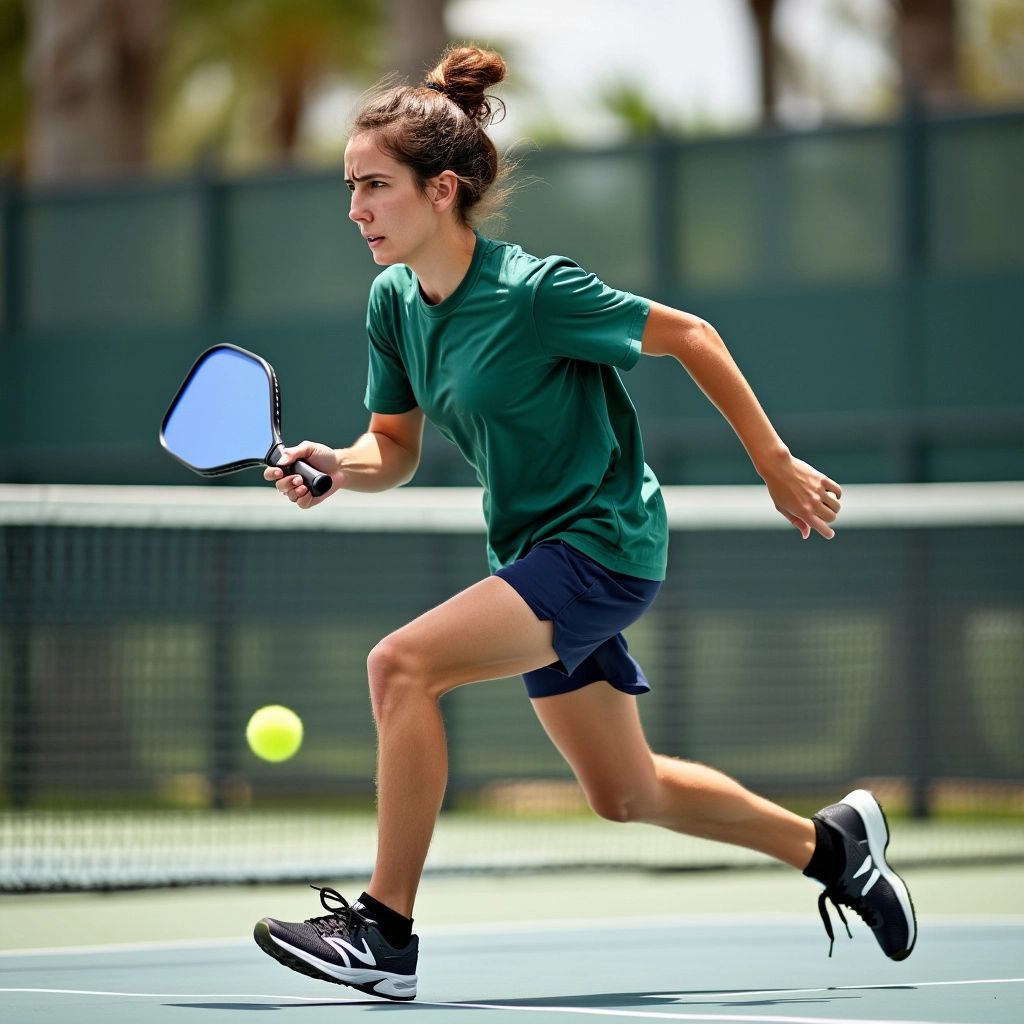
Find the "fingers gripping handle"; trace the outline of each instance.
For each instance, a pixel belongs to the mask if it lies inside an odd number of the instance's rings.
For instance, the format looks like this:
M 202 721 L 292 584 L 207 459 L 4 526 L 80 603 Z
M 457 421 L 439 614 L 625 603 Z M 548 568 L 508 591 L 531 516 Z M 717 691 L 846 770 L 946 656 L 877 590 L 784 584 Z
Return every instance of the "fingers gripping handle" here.
M 330 476 L 318 471 L 302 460 L 298 460 L 290 468 L 301 476 L 314 497 L 320 497 L 332 488 L 332 480 Z
M 294 472 L 300 475 L 306 485 L 315 497 L 320 497 L 332 488 L 332 480 L 330 476 L 320 472 L 303 460 L 298 460 L 289 466 L 277 466 L 283 451 L 283 445 L 277 444 L 271 450 L 266 459 L 267 464 L 281 469 L 286 473 Z

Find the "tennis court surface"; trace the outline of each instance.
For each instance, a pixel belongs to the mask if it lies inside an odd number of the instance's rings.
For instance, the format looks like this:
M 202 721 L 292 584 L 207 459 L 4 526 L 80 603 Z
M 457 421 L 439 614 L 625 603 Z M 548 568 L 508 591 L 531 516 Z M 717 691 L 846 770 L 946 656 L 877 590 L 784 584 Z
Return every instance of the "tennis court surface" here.
M 538 878 L 438 879 L 428 885 L 416 1003 L 392 1004 L 294 974 L 267 959 L 244 933 L 221 939 L 200 936 L 228 926 L 234 916 L 288 913 L 309 902 L 302 888 L 248 888 L 116 895 L 5 897 L 1 902 L 6 945 L 35 933 L 50 936 L 52 949 L 9 949 L 0 955 L 0 1013 L 5 1021 L 52 1020 L 83 1022 L 315 1019 L 406 1013 L 421 1021 L 539 1022 L 572 1020 L 773 1022 L 995 1024 L 1024 1020 L 1024 869 L 1017 867 L 919 871 L 912 880 L 921 920 L 920 942 L 911 959 L 899 965 L 884 959 L 860 921 L 852 921 L 853 941 L 840 932 L 832 959 L 814 909 L 814 887 L 782 871 L 613 877 L 601 873 Z M 164 919 L 174 939 L 68 946 L 91 936 L 159 936 Z M 434 900 L 461 922 L 426 924 Z M 974 906 L 975 913 L 940 913 L 942 907 Z M 580 918 L 549 917 L 579 907 Z M 192 928 L 196 938 L 176 937 Z
M 375 746 L 365 687 L 365 653 L 387 632 L 479 577 L 482 545 L 479 493 L 456 488 L 410 489 L 298 517 L 264 489 L 0 487 L 0 669 L 6 672 L 0 750 L 0 1022 L 203 1022 L 407 1014 L 425 1021 L 747 1021 L 978 1024 L 1024 1021 L 1024 699 L 1020 685 L 1024 616 L 1018 566 L 1024 562 L 1024 484 L 850 487 L 841 544 L 793 547 L 755 487 L 666 491 L 677 557 L 656 608 L 630 631 L 630 647 L 659 680 L 642 709 L 653 745 L 664 753 L 710 763 L 805 815 L 859 786 L 876 790 L 893 824 L 892 864 L 908 878 L 920 919 L 918 948 L 905 964 L 889 963 L 857 919 L 830 959 L 812 884 L 753 852 L 594 817 L 529 707 L 517 678 L 459 690 L 444 699 L 451 758 L 450 786 L 416 909 L 421 948 L 417 1002 L 391 1004 L 290 972 L 261 953 L 250 937 L 259 917 L 300 920 L 321 912 L 307 881 L 358 894 L 373 864 Z M 289 702 L 307 723 L 302 751 L 284 764 L 258 762 L 245 747 L 245 721 L 258 705 Z M 280 630 L 302 628 L 302 674 Z M 285 573 L 280 564 L 317 565 L 317 586 Z

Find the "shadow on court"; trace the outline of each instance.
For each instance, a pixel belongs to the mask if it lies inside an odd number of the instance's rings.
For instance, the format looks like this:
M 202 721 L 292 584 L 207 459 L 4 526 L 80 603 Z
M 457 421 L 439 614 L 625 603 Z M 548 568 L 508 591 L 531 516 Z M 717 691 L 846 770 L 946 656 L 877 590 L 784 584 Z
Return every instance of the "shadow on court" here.
M 247 1012 L 270 1011 L 293 1011 L 331 1007 L 336 1009 L 342 1005 L 346 1007 L 380 1005 L 379 1001 L 362 1003 L 358 1001 L 347 1001 L 342 1004 L 336 1001 L 327 1000 L 323 1002 L 285 1003 L 227 1002 L 196 1002 L 166 1003 L 162 1005 L 168 1008 L 179 1009 L 191 1009 L 225 1011 L 243 1011 Z
M 484 1007 L 495 1010 L 539 1009 L 602 1010 L 626 1010 L 636 1012 L 646 1009 L 693 1006 L 710 1007 L 799 1007 L 829 1005 L 845 1000 L 857 1001 L 864 997 L 852 994 L 777 998 L 737 999 L 735 990 L 695 990 L 691 992 L 613 992 L 527 998 L 495 999 L 485 1004 L 455 1001 L 443 1003 L 444 1007 L 455 1012 L 481 1011 Z M 234 1001 L 170 1002 L 161 1005 L 169 1008 L 226 1011 L 296 1011 L 338 1006 L 367 1008 L 379 1012 L 399 1012 L 428 1011 L 436 1014 L 439 1004 L 428 1002 L 395 1003 L 373 1000 L 311 1001 L 298 1004 L 292 1002 L 266 1003 Z M 718 1001 L 712 997 L 720 994 L 723 998 Z
M 839 1000 L 858 1000 L 860 996 L 849 994 L 806 996 L 771 997 L 766 995 L 755 999 L 738 999 L 735 990 L 696 990 L 689 992 L 660 993 L 656 992 L 618 992 L 614 993 L 569 995 L 558 997 L 495 999 L 494 1004 L 511 1008 L 520 1007 L 544 1007 L 548 1008 L 571 1007 L 617 1009 L 654 1008 L 658 1007 L 695 1005 L 706 1006 L 788 1006 L 814 1004 L 829 1004 Z M 720 994 L 723 999 L 716 1001 L 713 997 Z

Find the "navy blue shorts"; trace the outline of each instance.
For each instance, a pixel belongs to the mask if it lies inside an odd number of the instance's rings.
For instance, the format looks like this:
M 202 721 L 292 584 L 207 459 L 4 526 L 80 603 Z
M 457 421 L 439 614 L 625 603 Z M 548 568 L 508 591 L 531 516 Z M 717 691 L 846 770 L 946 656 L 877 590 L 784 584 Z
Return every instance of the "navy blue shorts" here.
M 613 572 L 562 541 L 549 541 L 536 545 L 523 558 L 495 572 L 517 591 L 539 619 L 554 623 L 553 646 L 560 660 L 552 665 L 524 674 L 523 679 L 531 699 L 575 691 L 597 680 L 606 680 L 614 687 L 628 694 L 648 693 L 650 686 L 639 664 L 631 657 L 621 631 L 640 618 L 656 597 L 662 583 Z

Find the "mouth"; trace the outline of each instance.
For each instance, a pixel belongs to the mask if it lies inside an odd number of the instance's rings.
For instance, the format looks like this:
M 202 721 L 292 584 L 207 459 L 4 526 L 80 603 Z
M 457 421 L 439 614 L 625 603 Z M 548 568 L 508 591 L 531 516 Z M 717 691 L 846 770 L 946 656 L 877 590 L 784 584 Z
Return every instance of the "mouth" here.
M 363 235 L 364 239 L 371 249 L 377 247 L 384 240 L 384 236 L 368 235 Z

